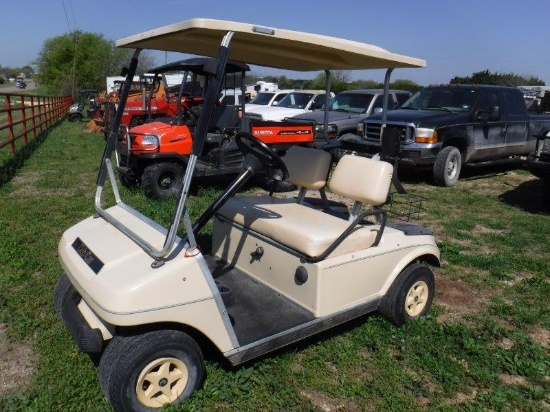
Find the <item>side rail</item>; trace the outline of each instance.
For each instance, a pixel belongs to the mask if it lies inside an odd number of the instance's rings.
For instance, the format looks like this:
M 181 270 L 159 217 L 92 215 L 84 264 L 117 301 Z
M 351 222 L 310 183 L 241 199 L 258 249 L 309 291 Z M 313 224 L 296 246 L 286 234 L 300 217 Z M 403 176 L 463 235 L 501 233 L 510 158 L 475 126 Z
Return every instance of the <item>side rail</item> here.
M 23 94 L 5 93 L 0 93 L 0 166 L 10 155 L 14 155 L 20 150 L 29 144 L 31 140 L 37 139 L 41 132 L 49 128 L 65 116 L 72 102 L 71 96 L 54 97 L 38 96 L 32 96 Z

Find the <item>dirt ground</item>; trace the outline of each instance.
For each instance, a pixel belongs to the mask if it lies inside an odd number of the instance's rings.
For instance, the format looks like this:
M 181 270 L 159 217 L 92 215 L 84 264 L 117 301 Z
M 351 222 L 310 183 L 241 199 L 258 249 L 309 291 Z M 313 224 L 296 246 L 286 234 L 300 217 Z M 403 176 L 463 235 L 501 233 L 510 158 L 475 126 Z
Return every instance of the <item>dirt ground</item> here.
M 32 350 L 31 346 L 25 343 L 15 342 L 11 342 L 6 335 L 6 325 L 0 322 L 0 369 L 2 372 L 0 375 L 0 397 L 6 398 L 18 390 L 26 388 L 32 380 L 32 378 L 37 360 L 35 355 Z

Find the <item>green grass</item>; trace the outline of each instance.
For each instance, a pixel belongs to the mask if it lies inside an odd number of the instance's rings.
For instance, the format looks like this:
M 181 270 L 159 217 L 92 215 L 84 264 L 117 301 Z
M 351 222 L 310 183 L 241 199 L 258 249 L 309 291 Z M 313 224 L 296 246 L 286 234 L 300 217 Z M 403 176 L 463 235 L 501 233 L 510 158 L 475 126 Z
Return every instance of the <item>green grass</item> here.
M 169 411 L 324 411 L 519 411 L 550 410 L 550 259 L 550 217 L 542 203 L 542 184 L 522 170 L 500 168 L 466 173 L 454 188 L 433 188 L 426 173 L 403 179 L 410 194 L 424 197 L 426 211 L 416 221 L 433 229 L 442 252 L 443 265 L 436 273 L 437 292 L 432 312 L 424 320 L 397 328 L 377 316 L 368 316 L 235 369 L 211 353 L 207 358 L 207 378 L 203 386 L 188 403 Z M 57 258 L 57 244 L 64 230 L 92 213 L 96 171 L 104 144 L 103 135 L 82 133 L 83 125 L 64 122 L 37 143 L 32 154 L 20 165 L 14 178 L 0 187 L 0 268 L 0 320 L 12 348 L 27 347 L 34 353 L 31 375 L 20 366 L 22 375 L 15 378 L 21 390 L 8 392 L 0 401 L 0 411 L 72 410 L 77 411 L 110 411 L 110 407 L 103 398 L 92 361 L 76 349 L 71 337 L 54 314 L 52 302 L 53 287 L 62 270 Z M 170 219 L 174 201 L 154 201 L 146 199 L 139 190 L 121 189 L 123 198 L 139 210 L 166 224 Z M 219 192 L 219 188 L 201 188 L 191 197 L 191 213 L 195 218 Z M 0 354 L 0 363 L 10 356 Z

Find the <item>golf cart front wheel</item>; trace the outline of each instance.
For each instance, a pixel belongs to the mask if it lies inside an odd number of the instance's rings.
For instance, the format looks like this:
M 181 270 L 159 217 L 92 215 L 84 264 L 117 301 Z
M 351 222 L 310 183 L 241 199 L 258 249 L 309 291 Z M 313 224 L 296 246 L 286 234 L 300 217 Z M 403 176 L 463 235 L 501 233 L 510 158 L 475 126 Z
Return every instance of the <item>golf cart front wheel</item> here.
M 432 270 L 426 266 L 415 263 L 404 269 L 398 276 L 383 299 L 380 305 L 379 310 L 381 314 L 397 326 L 401 326 L 406 322 L 416 320 L 425 315 L 429 310 L 433 300 L 435 289 L 435 282 Z
M 100 361 L 98 373 L 101 386 L 107 399 L 116 411 L 125 411 L 148 412 L 157 410 L 168 404 L 179 404 L 186 400 L 201 385 L 205 372 L 204 363 L 202 353 L 196 342 L 188 335 L 182 332 L 173 330 L 158 330 L 137 334 L 130 334 L 123 336 L 115 336 L 108 345 Z

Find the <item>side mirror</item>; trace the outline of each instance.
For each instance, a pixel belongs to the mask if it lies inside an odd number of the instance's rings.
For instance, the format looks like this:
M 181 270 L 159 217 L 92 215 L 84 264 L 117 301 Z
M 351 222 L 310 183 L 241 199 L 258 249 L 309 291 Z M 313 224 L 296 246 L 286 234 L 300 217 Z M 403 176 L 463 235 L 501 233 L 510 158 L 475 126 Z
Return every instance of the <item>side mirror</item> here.
M 322 108 L 323 106 L 320 104 L 313 102 L 310 107 L 311 110 L 317 110 Z
M 383 108 L 381 107 L 377 107 L 373 109 L 373 114 L 378 114 L 383 112 Z

